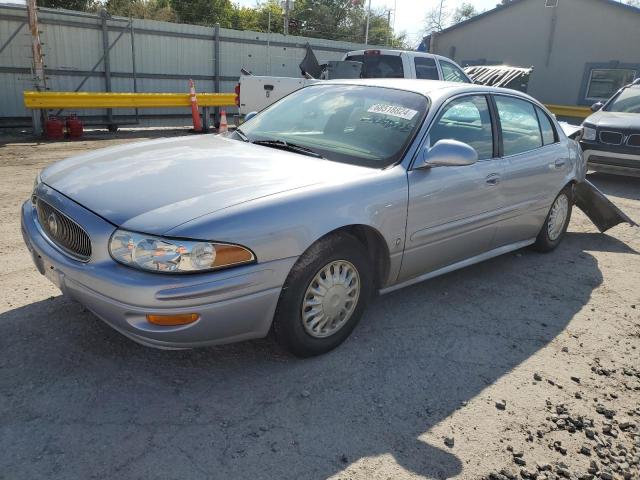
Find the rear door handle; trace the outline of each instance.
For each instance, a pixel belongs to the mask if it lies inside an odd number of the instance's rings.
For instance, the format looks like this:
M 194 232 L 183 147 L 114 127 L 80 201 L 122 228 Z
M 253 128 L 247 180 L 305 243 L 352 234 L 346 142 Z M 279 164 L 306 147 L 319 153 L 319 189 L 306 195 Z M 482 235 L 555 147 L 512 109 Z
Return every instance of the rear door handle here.
M 499 184 L 500 180 L 500 175 L 496 173 L 495 173 L 488 175 L 486 178 L 486 183 L 491 186 L 494 186 Z

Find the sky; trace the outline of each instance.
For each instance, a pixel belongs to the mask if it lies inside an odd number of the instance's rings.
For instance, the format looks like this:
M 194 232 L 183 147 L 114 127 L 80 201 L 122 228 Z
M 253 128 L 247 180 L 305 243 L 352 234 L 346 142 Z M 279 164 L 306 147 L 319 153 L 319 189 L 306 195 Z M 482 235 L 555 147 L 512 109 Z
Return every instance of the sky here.
M 425 25 L 425 18 L 428 12 L 435 7 L 439 6 L 440 0 L 371 0 L 371 5 L 372 9 L 396 9 L 396 15 L 394 27 L 397 33 L 406 32 L 409 45 L 417 45 L 422 37 Z M 485 11 L 495 7 L 499 0 L 445 0 L 446 9 L 452 13 L 457 6 L 465 2 L 473 4 L 479 12 Z M 254 6 L 258 2 L 255 0 L 232 0 L 232 3 L 238 3 L 244 6 Z M 392 25 L 394 22 L 392 15 Z
M 428 12 L 439 5 L 440 0 L 371 0 L 372 9 L 393 9 L 395 4 L 396 14 L 394 28 L 396 33 L 406 32 L 408 41 L 412 45 L 420 42 L 425 27 L 425 18 Z M 474 5 L 477 11 L 481 12 L 495 7 L 499 0 L 445 0 L 445 9 L 452 13 L 461 3 L 469 3 Z

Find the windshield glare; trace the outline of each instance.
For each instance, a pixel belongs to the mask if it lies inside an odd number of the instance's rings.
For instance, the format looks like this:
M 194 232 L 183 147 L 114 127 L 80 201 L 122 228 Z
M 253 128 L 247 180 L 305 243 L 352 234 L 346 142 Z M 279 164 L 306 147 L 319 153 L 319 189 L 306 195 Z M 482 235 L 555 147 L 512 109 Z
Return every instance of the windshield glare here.
M 623 90 L 606 106 L 605 111 L 631 113 L 640 113 L 640 88 L 630 87 Z
M 250 141 L 269 140 L 278 140 L 305 147 L 330 160 L 377 168 L 384 168 L 400 160 L 426 113 L 429 102 L 424 96 L 411 92 L 386 88 L 351 85 L 318 85 L 304 88 L 295 92 L 276 103 L 242 125 L 242 131 Z

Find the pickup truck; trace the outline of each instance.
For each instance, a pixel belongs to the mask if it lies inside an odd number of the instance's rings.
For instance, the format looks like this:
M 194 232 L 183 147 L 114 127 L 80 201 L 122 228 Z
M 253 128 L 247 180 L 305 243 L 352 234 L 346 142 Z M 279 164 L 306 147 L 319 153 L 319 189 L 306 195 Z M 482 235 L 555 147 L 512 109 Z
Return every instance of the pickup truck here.
M 359 50 L 347 52 L 342 58 L 342 62 L 361 63 L 361 68 L 358 73 L 358 78 L 398 78 L 440 80 L 468 83 L 473 83 L 469 77 L 460 66 L 448 58 L 423 52 L 398 50 L 376 49 L 374 50 Z M 249 74 L 241 75 L 236 90 L 238 97 L 239 114 L 243 116 L 251 112 L 260 111 L 281 98 L 309 84 L 322 81 L 322 79 L 313 78 L 308 75 L 300 78 L 289 77 L 257 76 Z M 334 79 L 343 77 L 331 76 L 331 68 L 328 74 L 321 77 Z

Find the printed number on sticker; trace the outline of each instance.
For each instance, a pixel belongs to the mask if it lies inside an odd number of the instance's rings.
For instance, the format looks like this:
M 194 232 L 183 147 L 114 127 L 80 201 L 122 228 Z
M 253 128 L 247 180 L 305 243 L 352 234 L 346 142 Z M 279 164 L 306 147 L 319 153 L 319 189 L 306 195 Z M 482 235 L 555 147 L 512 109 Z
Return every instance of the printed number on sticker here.
M 398 106 L 389 105 L 383 104 L 373 104 L 368 110 L 368 112 L 373 113 L 383 114 L 400 118 L 408 120 L 411 120 L 418 112 L 415 110 Z

